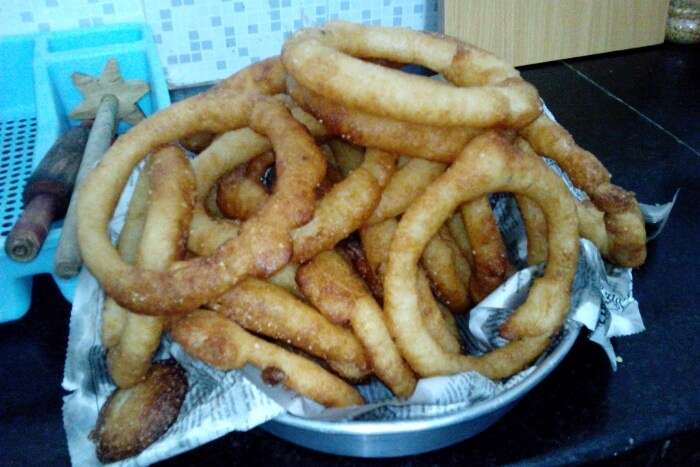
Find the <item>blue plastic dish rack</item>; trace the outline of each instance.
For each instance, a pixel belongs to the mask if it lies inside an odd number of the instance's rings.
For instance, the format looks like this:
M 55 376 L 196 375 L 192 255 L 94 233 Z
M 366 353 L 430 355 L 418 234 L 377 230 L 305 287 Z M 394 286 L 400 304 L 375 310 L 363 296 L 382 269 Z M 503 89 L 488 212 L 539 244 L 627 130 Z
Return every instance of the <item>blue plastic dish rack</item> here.
M 108 59 L 113 57 L 118 61 L 124 80 L 141 79 L 149 82 L 150 92 L 139 101 L 139 106 L 148 115 L 170 104 L 170 98 L 151 33 L 147 26 L 138 24 L 121 25 L 41 34 L 0 38 L 0 103 L 0 296 L 0 322 L 18 319 L 24 315 L 30 306 L 32 275 L 52 272 L 53 258 L 60 234 L 61 222 L 54 223 L 43 247 L 37 258 L 30 263 L 18 263 L 7 257 L 4 248 L 6 237 L 22 211 L 22 192 L 26 180 L 55 141 L 68 127 L 80 124 L 66 116 L 81 102 L 82 97 L 72 83 L 71 74 L 76 71 L 95 76 L 99 75 Z M 53 276 L 66 299 L 72 301 L 77 279 L 66 280 Z M 117 129 L 121 134 L 130 127 L 122 121 Z

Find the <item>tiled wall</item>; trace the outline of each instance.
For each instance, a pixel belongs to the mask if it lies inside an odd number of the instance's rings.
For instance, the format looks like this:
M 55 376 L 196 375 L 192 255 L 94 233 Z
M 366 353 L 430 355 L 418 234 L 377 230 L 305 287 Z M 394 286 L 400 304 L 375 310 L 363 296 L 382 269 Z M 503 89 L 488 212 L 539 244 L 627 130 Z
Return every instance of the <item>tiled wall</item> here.
M 341 19 L 367 24 L 410 27 L 415 29 L 438 30 L 440 21 L 440 2 L 436 0 L 265 0 L 250 1 L 229 0 L 0 0 L 0 35 L 29 33 L 128 22 L 146 22 L 151 26 L 170 88 L 207 83 L 223 78 L 243 67 L 258 60 L 278 53 L 285 38 L 300 27 L 322 24 L 328 20 Z

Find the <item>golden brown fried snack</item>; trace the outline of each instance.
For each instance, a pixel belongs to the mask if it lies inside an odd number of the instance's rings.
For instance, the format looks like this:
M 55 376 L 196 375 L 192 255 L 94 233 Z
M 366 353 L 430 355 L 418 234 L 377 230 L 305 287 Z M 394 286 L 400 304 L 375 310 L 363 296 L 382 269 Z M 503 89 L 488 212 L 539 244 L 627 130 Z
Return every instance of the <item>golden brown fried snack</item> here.
M 447 351 L 459 351 L 461 347 L 458 338 L 451 330 L 445 319 L 445 315 L 439 304 L 435 299 L 431 291 L 430 283 L 424 270 L 419 268 L 416 281 L 419 297 L 419 308 L 421 312 L 421 320 L 433 338 Z M 372 275 L 379 278 L 380 283 L 384 281 L 385 268 L 388 261 L 391 243 L 398 224 L 397 219 L 389 219 L 380 223 L 363 227 L 360 232 L 362 244 Z M 368 277 L 363 275 L 363 278 L 367 281 Z
M 250 160 L 246 166 L 239 166 L 221 179 L 217 188 L 217 206 L 223 215 L 231 219 L 246 220 L 254 215 L 268 199 L 268 191 L 262 181 L 264 175 L 269 166 L 274 165 L 274 153 L 266 152 Z
M 574 184 L 587 193 L 596 207 L 603 212 L 607 232 L 608 244 L 598 245 L 604 257 L 618 265 L 626 267 L 638 267 L 646 260 L 646 232 L 643 218 L 634 194 L 610 183 L 611 175 L 594 155 L 577 145 L 569 132 L 543 114 L 533 122 L 520 130 L 520 134 L 529 142 L 537 153 L 551 158 L 556 161 L 569 176 Z
M 215 92 L 223 90 L 232 91 L 239 93 L 256 93 L 266 95 L 273 95 L 285 92 L 285 82 L 287 73 L 278 55 L 260 61 L 245 68 L 218 83 L 211 91 Z
M 141 170 L 138 179 L 130 200 L 124 224 L 120 233 L 117 248 L 120 255 L 127 264 L 134 264 L 137 258 L 143 230 L 145 224 L 148 205 L 148 193 L 149 189 L 148 170 Z M 118 343 L 125 324 L 128 311 L 123 308 L 110 297 L 106 297 L 103 308 L 102 319 L 102 343 L 105 348 L 109 349 Z
M 463 204 L 460 209 L 472 251 L 473 265 L 471 280 L 469 286 L 472 297 L 475 302 L 479 302 L 488 295 L 506 279 L 511 269 L 505 246 L 498 226 L 495 219 L 487 197 L 482 197 Z
M 268 199 L 268 194 L 261 184 L 247 177 L 238 170 L 236 170 L 227 175 L 219 182 L 217 192 L 217 205 L 222 214 L 229 219 L 235 219 L 243 221 L 248 219 L 258 212 L 262 206 Z
M 345 142 L 338 139 L 331 139 L 328 143 L 335 156 L 337 165 L 341 172 L 343 177 L 347 177 L 350 173 L 361 165 L 365 157 L 365 149 Z
M 209 194 L 219 178 L 228 172 L 238 169 L 250 160 L 272 148 L 269 140 L 248 128 L 227 132 L 221 135 L 195 159 L 192 163 L 196 181 L 197 193 L 190 233 L 188 240 L 188 249 L 201 256 L 211 255 L 221 245 L 227 241 L 238 236 L 241 223 L 221 218 L 211 217 L 205 204 Z
M 527 258 L 528 264 L 532 265 L 544 263 L 547 257 L 547 227 L 546 220 L 542 211 L 536 203 L 523 195 L 517 194 L 515 196 L 525 229 L 527 240 Z
M 523 196 L 515 195 L 522 215 L 527 235 L 528 247 L 528 263 L 533 264 L 538 264 L 547 260 L 546 224 L 543 214 L 537 205 Z M 591 240 L 599 250 L 602 256 L 609 258 L 609 250 L 611 243 L 604 220 L 605 214 L 601 211 L 589 200 L 576 202 L 580 236 Z M 521 138 L 517 138 L 516 145 L 525 152 L 532 155 L 537 155 L 529 143 Z
M 298 104 L 321 120 L 328 132 L 360 146 L 377 148 L 391 152 L 444 163 L 452 162 L 456 156 L 466 143 L 484 130 L 458 126 L 450 127 L 418 124 L 376 115 L 351 108 L 330 100 L 311 90 L 302 86 L 290 76 L 287 82 L 289 93 Z
M 538 158 L 522 153 L 496 132 L 490 132 L 473 140 L 449 169 L 429 187 L 404 215 L 392 241 L 385 281 L 385 310 L 392 333 L 404 357 L 415 371 L 422 376 L 449 374 L 473 370 L 493 379 L 500 379 L 514 374 L 532 361 L 546 348 L 550 336 L 558 330 L 569 307 L 570 290 L 575 270 L 578 253 L 578 230 L 575 215 L 575 204 L 564 183 Z M 479 357 L 468 356 L 444 351 L 421 323 L 415 280 L 418 261 L 425 246 L 459 205 L 488 193 L 503 191 L 522 193 L 539 203 L 544 211 L 549 225 L 549 260 L 543 277 L 535 280 L 527 299 L 505 323 L 501 331 L 512 340 L 508 345 Z
M 317 206 L 311 221 L 291 232 L 294 253 L 293 261 L 299 263 L 307 261 L 321 251 L 331 249 L 340 241 L 361 226 L 371 214 L 378 202 L 383 188 L 395 167 L 397 156 L 382 151 L 369 149 L 361 166 L 332 188 L 321 200 Z
M 150 156 L 147 178 L 149 182 L 150 203 L 148 207 L 136 264 L 142 268 L 161 271 L 169 268 L 172 263 L 184 257 L 186 237 L 191 219 L 194 200 L 194 177 L 188 160 L 182 150 L 173 146 L 166 146 Z M 147 316 L 128 312 L 123 329 L 117 343 L 107 350 L 107 365 L 111 376 L 116 385 L 121 388 L 127 388 L 136 384 L 145 377 L 150 366 L 153 356 L 158 348 L 165 323 L 165 317 Z
M 446 164 L 415 158 L 409 160 L 406 164 L 394 173 L 383 192 L 379 203 L 370 217 L 367 221 L 368 224 L 374 224 L 401 215 L 407 208 L 425 189 L 432 181 L 445 171 Z
M 289 231 L 306 221 L 312 213 L 314 190 L 325 174 L 325 160 L 310 136 L 289 114 L 283 105 L 273 99 L 247 95 L 213 93 L 199 96 L 174 104 L 135 126 L 111 147 L 102 161 L 85 180 L 79 197 L 79 241 L 86 265 L 116 301 L 134 311 L 146 314 L 175 314 L 189 311 L 219 296 L 246 275 L 269 275 L 287 263 L 290 256 Z M 106 235 L 107 226 L 127 177 L 135 165 L 153 148 L 182 136 L 200 131 L 221 132 L 248 124 L 269 137 L 275 150 L 278 180 L 276 190 L 261 211 L 243 225 L 239 235 L 223 245 L 211 256 L 191 259 L 176 269 L 165 272 L 149 271 L 133 267 L 123 262 Z
M 412 372 L 401 356 L 392 339 L 384 321 L 382 310 L 369 293 L 360 278 L 356 276 L 350 265 L 336 251 L 326 251 L 319 254 L 306 264 L 299 268 L 297 275 L 297 281 L 304 294 L 315 307 L 331 320 L 338 323 L 349 323 L 366 350 L 374 374 L 381 380 L 399 397 L 407 397 L 411 395 L 417 383 Z
M 296 274 L 299 266 L 295 263 L 288 263 L 287 265 L 268 278 L 268 281 L 273 284 L 286 290 L 299 298 L 303 298 L 302 292 L 300 291 L 296 282 Z
M 471 270 L 466 260 L 462 255 L 446 227 L 444 225 L 427 245 L 421 258 L 421 263 L 429 278 L 438 299 L 450 309 L 456 312 L 466 312 L 471 303 L 467 287 L 470 283 Z
M 205 310 L 196 310 L 177 322 L 171 332 L 173 339 L 181 345 L 187 353 L 218 369 L 225 370 L 240 368 L 248 362 L 263 370 L 263 380 L 269 384 L 283 384 L 289 388 L 327 407 L 341 407 L 364 404 L 363 399 L 355 389 L 344 381 L 311 361 L 255 336 L 249 333 L 232 321 L 214 312 Z
M 467 261 L 471 269 L 474 263 L 472 250 L 463 220 L 460 212 L 455 212 L 451 217 L 447 223 L 447 226 L 454 240 L 460 251 Z
M 307 305 L 282 288 L 258 279 L 247 278 L 209 305 L 248 330 L 275 339 L 282 341 L 327 361 L 335 371 L 349 370 L 341 376 L 355 380 L 361 379 L 369 373 L 369 366 L 365 352 L 359 340 L 348 330 L 329 321 L 315 309 Z M 342 368 L 334 366 L 334 362 L 342 364 Z
M 114 462 L 138 454 L 164 434 L 177 418 L 188 388 L 187 378 L 183 369 L 173 359 L 154 363 L 143 381 L 128 389 L 116 389 L 108 399 L 100 411 L 96 426 L 90 436 L 97 446 L 97 458 L 104 463 Z
M 487 128 L 495 125 L 521 127 L 535 119 L 541 112 L 537 91 L 522 79 L 514 68 L 485 51 L 455 39 L 436 34 L 429 34 L 398 28 L 373 28 L 342 22 L 332 22 L 319 29 L 302 29 L 283 45 L 282 60 L 287 71 L 303 86 L 314 90 L 331 100 L 373 114 L 421 124 Z M 367 58 L 382 58 L 401 63 L 412 63 L 424 66 L 442 74 L 453 86 L 363 61 L 352 56 Z

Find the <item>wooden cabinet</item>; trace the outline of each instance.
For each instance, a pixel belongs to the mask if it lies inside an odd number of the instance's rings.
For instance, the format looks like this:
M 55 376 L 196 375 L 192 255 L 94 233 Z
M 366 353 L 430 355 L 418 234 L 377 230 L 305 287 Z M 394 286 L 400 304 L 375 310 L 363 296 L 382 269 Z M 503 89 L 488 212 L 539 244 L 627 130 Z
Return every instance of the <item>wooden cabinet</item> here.
M 669 0 L 443 0 L 444 33 L 461 38 L 493 52 L 515 65 L 522 65 L 644 46 L 663 42 Z

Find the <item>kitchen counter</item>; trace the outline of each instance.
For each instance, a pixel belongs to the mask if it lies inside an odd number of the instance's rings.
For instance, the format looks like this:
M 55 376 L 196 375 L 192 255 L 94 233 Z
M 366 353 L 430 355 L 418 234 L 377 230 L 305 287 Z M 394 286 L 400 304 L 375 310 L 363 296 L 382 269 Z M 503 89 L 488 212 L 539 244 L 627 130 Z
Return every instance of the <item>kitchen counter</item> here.
M 700 449 L 695 442 L 700 434 L 700 339 L 700 317 L 695 302 L 700 290 L 698 267 L 700 176 L 700 47 L 665 45 L 522 68 L 524 77 L 536 85 L 552 112 L 583 146 L 597 155 L 612 173 L 614 182 L 636 193 L 640 203 L 668 202 L 680 188 L 676 205 L 661 237 L 650 243 L 647 262 L 633 274 L 635 292 L 647 329 L 644 333 L 613 341 L 621 362 L 613 373 L 602 349 L 582 335 L 562 364 L 512 411 L 484 433 L 451 447 L 405 459 L 369 460 L 336 457 L 304 449 L 275 438 L 258 428 L 247 433 L 234 433 L 162 464 L 167 465 L 194 465 L 262 463 L 276 465 L 380 465 L 566 464 L 608 459 L 617 463 L 700 463 Z M 47 275 L 35 278 L 32 309 L 21 321 L 0 324 L 0 460 L 4 465 L 65 464 L 69 461 L 61 417 L 63 391 L 61 383 L 67 340 L 70 307 Z

